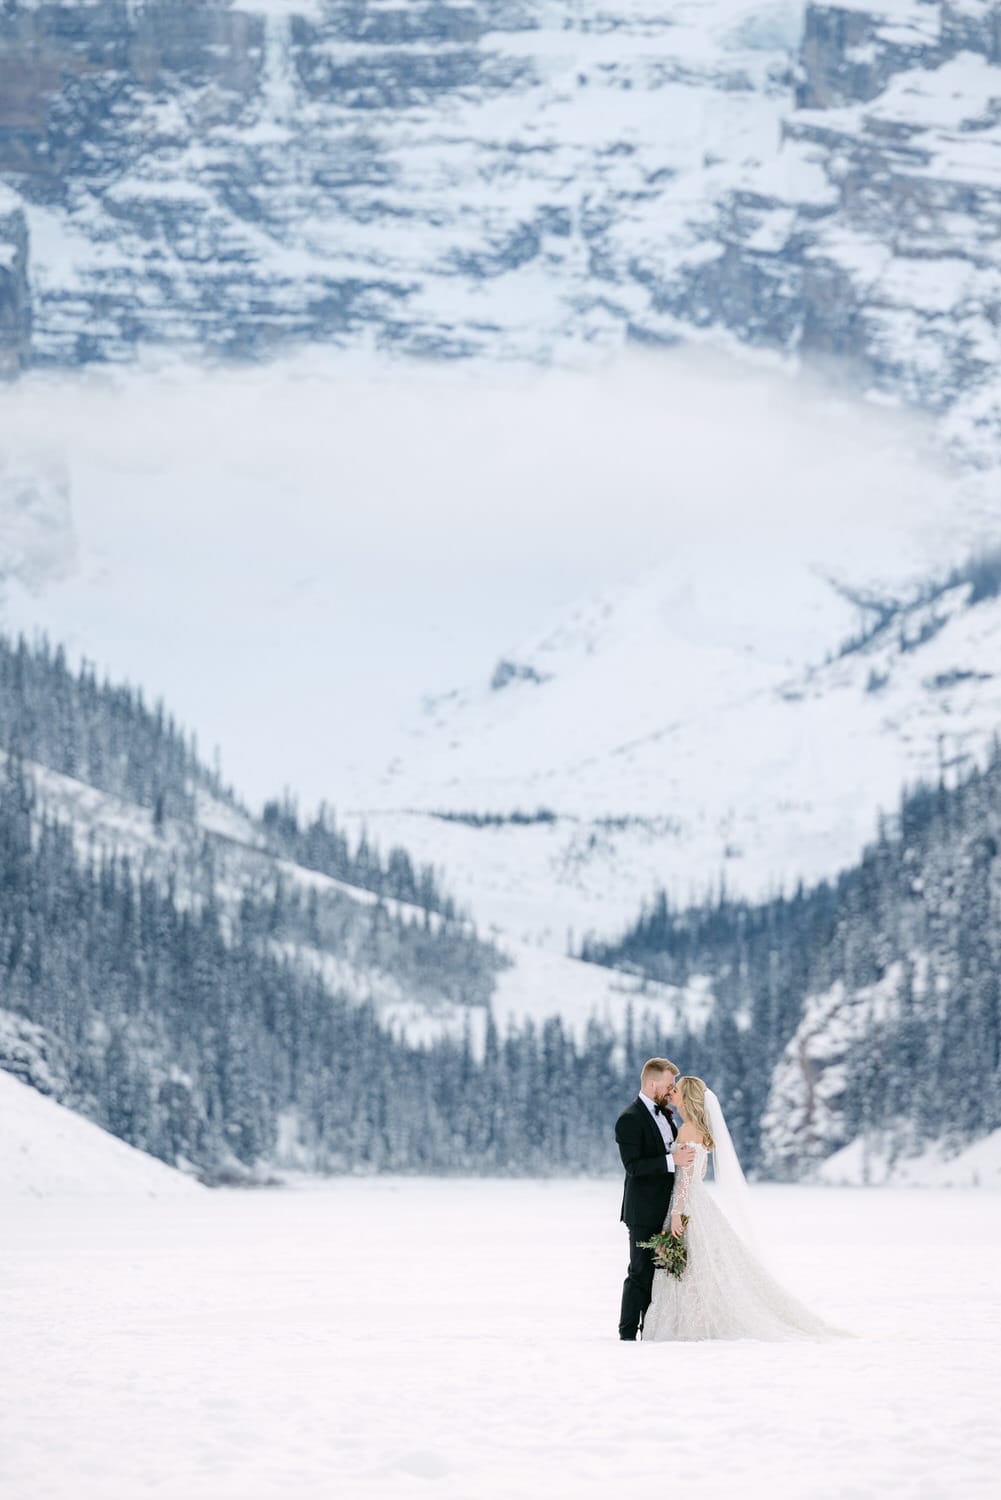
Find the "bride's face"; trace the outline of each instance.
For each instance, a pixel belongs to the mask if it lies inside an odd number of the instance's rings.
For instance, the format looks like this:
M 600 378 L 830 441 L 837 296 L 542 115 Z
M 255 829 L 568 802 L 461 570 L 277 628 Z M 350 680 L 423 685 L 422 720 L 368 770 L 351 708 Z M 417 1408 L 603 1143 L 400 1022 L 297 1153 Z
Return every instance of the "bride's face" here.
M 676 1081 L 671 1084 L 666 1096 L 666 1103 L 673 1109 L 679 1109 L 681 1102 L 680 1096 Z

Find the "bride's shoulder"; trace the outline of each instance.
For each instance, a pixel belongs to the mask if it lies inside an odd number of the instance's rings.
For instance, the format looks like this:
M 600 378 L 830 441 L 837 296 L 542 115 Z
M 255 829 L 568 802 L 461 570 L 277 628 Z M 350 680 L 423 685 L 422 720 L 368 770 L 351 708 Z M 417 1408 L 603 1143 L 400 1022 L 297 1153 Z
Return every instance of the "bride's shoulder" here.
M 703 1139 L 699 1131 L 694 1128 L 691 1124 L 686 1122 L 681 1127 L 678 1133 L 677 1140 L 677 1144 L 685 1144 L 704 1145 Z

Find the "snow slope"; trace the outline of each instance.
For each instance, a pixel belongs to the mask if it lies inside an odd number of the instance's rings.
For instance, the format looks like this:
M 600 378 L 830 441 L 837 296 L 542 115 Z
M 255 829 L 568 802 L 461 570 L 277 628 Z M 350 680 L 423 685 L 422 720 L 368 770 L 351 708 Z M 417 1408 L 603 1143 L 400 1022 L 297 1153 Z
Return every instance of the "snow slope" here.
M 816 1171 L 817 1181 L 837 1186 L 865 1184 L 916 1187 L 1001 1188 L 1001 1131 L 995 1131 L 973 1144 L 957 1150 L 940 1142 L 912 1157 L 904 1159 L 892 1154 L 884 1143 L 859 1138 L 826 1159 Z
M 724 880 L 729 891 L 756 897 L 835 873 L 853 862 L 875 831 L 879 812 L 893 813 L 901 787 L 980 760 L 1001 722 L 1001 597 L 972 601 L 969 583 L 941 590 L 934 600 L 920 600 L 916 581 L 867 586 L 864 570 L 839 585 L 811 555 L 783 556 L 765 543 L 725 539 L 688 549 L 635 585 L 569 615 L 554 629 L 514 650 L 470 687 L 430 702 L 409 735 L 402 738 L 380 777 L 356 789 L 357 823 L 442 863 L 481 921 L 557 947 L 588 929 L 608 935 L 635 916 L 640 900 L 661 883 L 682 904 Z M 464 814 L 494 814 L 495 822 L 478 822 Z
M 134 869 L 164 876 L 175 867 L 179 902 L 200 899 L 187 880 L 196 881 L 203 838 L 209 839 L 222 903 L 237 906 L 244 888 L 259 892 L 275 876 L 301 889 L 327 892 L 368 909 L 377 899 L 372 892 L 274 856 L 261 847 L 261 834 L 251 818 L 200 791 L 196 822 L 168 818 L 155 830 L 152 812 L 47 768 L 27 763 L 42 810 L 71 827 L 81 859 L 99 847 L 129 858 Z M 705 1017 L 712 998 L 703 980 L 680 988 L 588 964 L 499 933 L 496 944 L 508 963 L 499 973 L 490 1007 L 501 1030 L 508 1024 L 560 1015 L 571 1032 L 581 1036 L 592 1019 L 621 1025 L 630 1006 L 637 1024 L 645 1017 L 668 1032 L 682 1016 L 695 1025 Z M 318 972 L 336 991 L 373 1005 L 383 1025 L 417 1044 L 443 1033 L 461 1038 L 468 1024 L 473 1045 L 479 1046 L 485 1034 L 486 1012 L 481 1007 L 457 1004 L 444 995 L 414 998 L 393 974 L 372 963 L 313 949 L 304 944 L 285 944 L 285 953 Z M 411 920 L 424 920 L 423 912 L 402 902 L 386 900 L 387 910 Z
M 616 1178 L 598 1182 L 334 1181 L 301 1191 L 217 1192 L 168 1203 L 119 1203 L 96 1216 L 70 1200 L 21 1204 L 0 1238 L 4 1293 L 0 1482 L 9 1494 L 48 1500 L 119 1500 L 154 1493 L 191 1500 L 267 1500 L 284 1495 L 453 1500 L 609 1500 L 609 1496 L 680 1488 L 710 1500 L 772 1495 L 807 1500 L 993 1499 L 1001 1456 L 995 1397 L 1001 1373 L 1001 1304 L 996 1267 L 1001 1194 L 754 1188 L 789 1285 L 822 1313 L 858 1335 L 833 1344 L 618 1345 L 615 1334 L 625 1250 Z
M 0 1199 L 50 1198 L 75 1204 L 68 1212 L 82 1216 L 79 1198 L 169 1198 L 172 1203 L 201 1198 L 204 1189 L 182 1173 L 132 1147 L 0 1069 Z M 13 1205 L 6 1207 L 6 1234 L 10 1229 Z

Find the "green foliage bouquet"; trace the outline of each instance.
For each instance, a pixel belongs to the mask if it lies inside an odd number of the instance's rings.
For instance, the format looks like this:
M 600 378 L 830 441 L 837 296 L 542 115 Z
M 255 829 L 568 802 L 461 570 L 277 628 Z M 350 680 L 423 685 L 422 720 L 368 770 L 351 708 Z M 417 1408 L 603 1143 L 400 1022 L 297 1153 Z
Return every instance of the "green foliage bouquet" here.
M 661 1231 L 646 1242 L 640 1242 L 640 1247 L 652 1250 L 655 1266 L 677 1279 L 682 1277 L 687 1265 L 687 1244 L 684 1236 L 684 1232 L 689 1222 L 689 1215 L 681 1215 L 682 1236 L 675 1236 L 668 1230 Z

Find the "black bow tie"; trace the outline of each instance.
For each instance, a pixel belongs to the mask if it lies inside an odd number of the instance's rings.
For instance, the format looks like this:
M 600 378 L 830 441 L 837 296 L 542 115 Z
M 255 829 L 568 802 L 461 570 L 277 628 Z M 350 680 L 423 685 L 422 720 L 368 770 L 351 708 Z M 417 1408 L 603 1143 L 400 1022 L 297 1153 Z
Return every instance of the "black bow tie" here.
M 654 1113 L 665 1116 L 666 1118 L 670 1118 L 670 1108 L 659 1104 L 654 1104 Z

